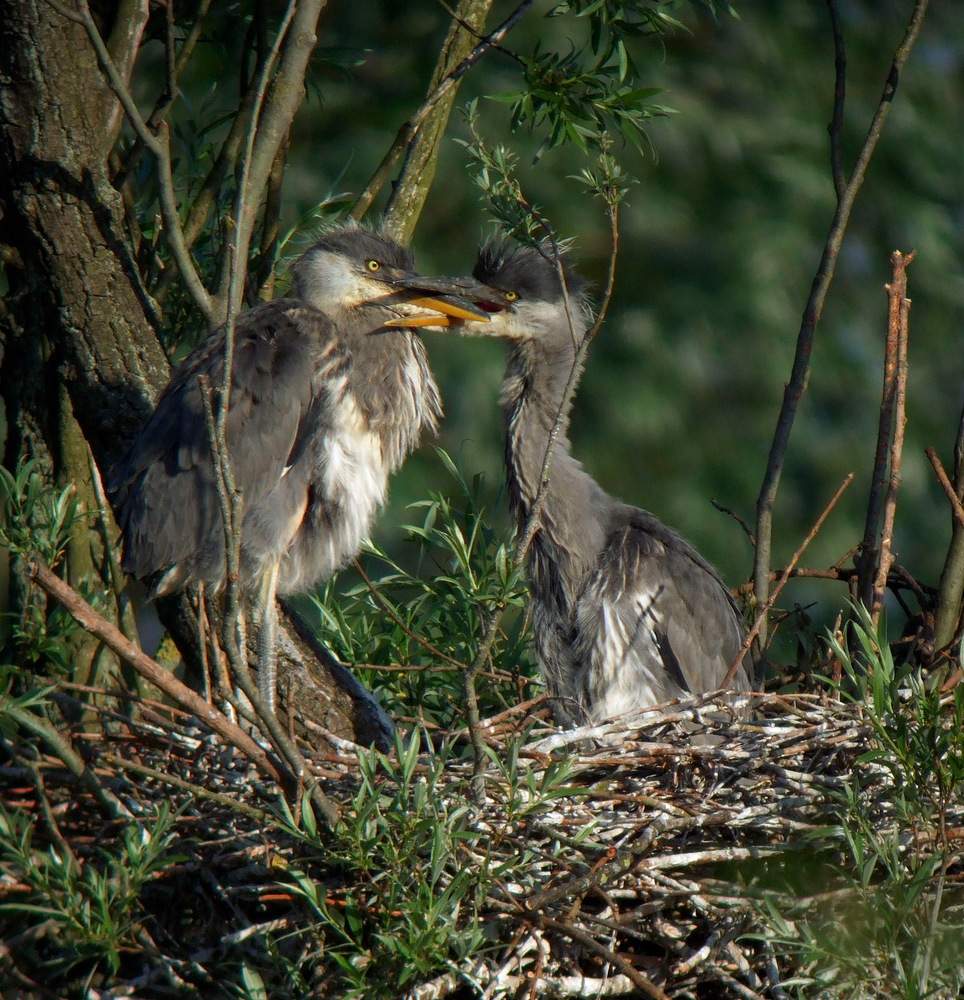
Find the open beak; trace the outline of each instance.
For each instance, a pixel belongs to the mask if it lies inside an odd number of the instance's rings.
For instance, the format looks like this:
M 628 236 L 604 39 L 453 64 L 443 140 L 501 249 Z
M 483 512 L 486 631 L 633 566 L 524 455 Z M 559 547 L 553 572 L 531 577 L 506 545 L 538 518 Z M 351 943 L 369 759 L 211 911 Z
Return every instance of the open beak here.
M 392 284 L 398 290 L 407 294 L 404 300 L 408 306 L 427 311 L 400 317 L 386 322 L 383 326 L 401 328 L 430 326 L 435 327 L 447 327 L 474 322 L 489 323 L 488 311 L 475 303 L 476 291 L 465 279 L 412 276 L 395 280 Z

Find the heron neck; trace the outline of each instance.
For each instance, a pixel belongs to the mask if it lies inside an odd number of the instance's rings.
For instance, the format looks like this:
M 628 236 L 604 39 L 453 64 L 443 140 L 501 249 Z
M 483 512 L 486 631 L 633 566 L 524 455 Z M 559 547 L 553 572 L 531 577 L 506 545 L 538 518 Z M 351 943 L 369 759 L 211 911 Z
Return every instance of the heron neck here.
M 570 405 L 563 406 L 571 374 L 582 362 L 568 337 L 564 343 L 517 343 L 510 350 L 502 398 L 506 422 L 506 465 L 510 500 L 520 533 L 525 531 L 546 467 L 547 479 L 538 515 L 539 525 L 528 554 L 532 587 L 553 590 L 560 601 L 571 605 L 584 574 L 594 563 L 605 542 L 607 517 L 612 500 L 571 454 L 567 435 Z

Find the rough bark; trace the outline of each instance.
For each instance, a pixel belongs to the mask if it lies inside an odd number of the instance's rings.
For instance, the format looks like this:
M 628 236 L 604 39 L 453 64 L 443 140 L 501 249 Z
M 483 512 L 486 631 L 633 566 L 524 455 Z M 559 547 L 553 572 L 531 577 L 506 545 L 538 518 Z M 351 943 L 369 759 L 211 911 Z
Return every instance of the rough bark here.
M 169 376 L 170 366 L 159 336 L 155 308 L 143 286 L 126 233 L 121 198 L 109 182 L 108 157 L 117 127 L 118 104 L 105 84 L 84 30 L 42 0 L 0 0 L 0 237 L 9 289 L 0 319 L 0 390 L 5 418 L 4 464 L 10 468 L 22 454 L 41 457 L 52 479 L 75 483 L 86 506 L 96 507 L 86 460 L 85 441 L 105 476 L 131 440 Z M 309 661 L 282 663 L 294 676 L 307 672 L 330 700 L 323 725 L 342 736 L 366 743 L 371 737 L 352 697 L 329 671 Z M 112 51 L 129 73 L 133 57 L 123 47 L 142 30 L 145 6 L 131 2 L 118 5 L 113 21 L 99 25 Z M 190 608 L 185 599 L 164 610 L 163 616 L 187 656 L 191 650 L 183 629 Z M 100 562 L 80 556 L 75 539 L 70 560 L 88 568 Z M 78 674 L 89 668 L 89 655 L 78 656 Z

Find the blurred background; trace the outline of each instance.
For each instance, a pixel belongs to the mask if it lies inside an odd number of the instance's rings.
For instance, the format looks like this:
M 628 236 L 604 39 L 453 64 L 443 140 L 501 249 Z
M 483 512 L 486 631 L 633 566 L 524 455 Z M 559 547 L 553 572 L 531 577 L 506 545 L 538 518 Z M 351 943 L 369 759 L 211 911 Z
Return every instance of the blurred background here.
M 606 324 L 594 344 L 572 422 L 573 451 L 607 490 L 658 515 L 698 546 L 733 587 L 749 577 L 752 549 L 737 521 L 710 505 L 713 498 L 753 523 L 755 504 L 803 310 L 835 206 L 827 131 L 833 97 L 834 53 L 825 5 L 741 0 L 733 17 L 716 20 L 688 4 L 665 6 L 685 27 L 662 39 L 641 39 L 633 50 L 643 85 L 662 89 L 656 100 L 673 112 L 651 122 L 645 156 L 617 140 L 613 152 L 637 181 L 623 210 L 616 290 Z M 964 279 L 960 264 L 964 242 L 964 21 L 956 4 L 933 4 L 910 60 L 855 209 L 817 335 L 810 387 L 795 425 L 775 513 L 774 564 L 788 560 L 847 472 L 855 481 L 801 563 L 823 569 L 844 557 L 861 536 L 876 434 L 891 250 L 918 251 L 909 273 L 911 324 L 908 417 L 895 545 L 897 561 L 925 583 L 937 583 L 950 531 L 949 509 L 922 451 L 934 445 L 949 468 L 964 397 Z M 449 17 L 440 3 L 370 2 L 328 5 L 307 101 L 297 121 L 285 180 L 286 220 L 293 227 L 322 200 L 351 203 L 379 163 L 400 125 L 423 97 Z M 532 164 L 537 140 L 509 132 L 507 106 L 483 97 L 519 89 L 514 60 L 494 51 L 464 81 L 456 106 L 480 96 L 481 128 L 488 145 L 504 142 L 518 152 L 525 194 L 546 213 L 561 236 L 574 239 L 579 269 L 599 288 L 604 282 L 610 241 L 603 209 L 570 177 L 592 162 L 573 148 L 555 149 Z M 438 443 L 456 457 L 468 475 L 483 471 L 495 495 L 501 480 L 501 437 L 497 399 L 502 370 L 501 345 L 428 333 L 425 338 L 444 393 L 447 417 Z M 414 241 L 420 267 L 427 272 L 467 272 L 490 227 L 460 144 L 469 134 L 457 111 L 443 145 L 438 174 Z M 871 119 L 912 6 L 905 0 L 844 0 L 840 5 L 848 59 L 843 165 L 848 176 Z M 428 445 L 408 463 L 393 485 L 392 507 L 382 520 L 378 541 L 404 559 L 404 522 L 419 519 L 406 505 L 454 484 Z M 535 44 L 561 51 L 585 45 L 570 19 L 545 18 L 549 3 L 537 3 L 505 44 L 527 54 Z M 785 591 L 781 606 L 808 605 L 815 621 L 830 619 L 846 600 L 843 584 L 797 581 Z M 489 25 L 509 14 L 515 4 L 496 4 Z

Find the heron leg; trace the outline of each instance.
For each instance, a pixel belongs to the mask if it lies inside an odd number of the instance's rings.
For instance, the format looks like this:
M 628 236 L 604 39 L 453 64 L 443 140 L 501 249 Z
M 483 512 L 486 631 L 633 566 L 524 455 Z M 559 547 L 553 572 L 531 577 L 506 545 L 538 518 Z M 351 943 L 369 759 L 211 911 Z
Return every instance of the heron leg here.
M 276 594 L 279 570 L 279 564 L 277 563 L 263 575 L 259 590 L 258 601 L 260 617 L 257 646 L 259 691 L 262 700 L 272 713 L 275 711 L 277 692 L 277 632 L 278 618 Z

